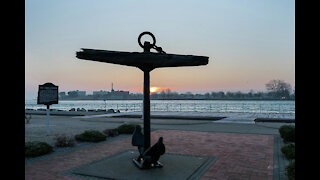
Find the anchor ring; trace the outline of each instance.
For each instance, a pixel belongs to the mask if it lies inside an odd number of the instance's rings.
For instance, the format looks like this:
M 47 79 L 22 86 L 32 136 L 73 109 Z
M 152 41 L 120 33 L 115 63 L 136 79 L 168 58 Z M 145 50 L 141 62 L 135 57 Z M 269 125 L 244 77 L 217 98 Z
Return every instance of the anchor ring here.
M 156 42 L 156 38 L 155 37 L 151 32 L 146 31 L 144 32 L 143 32 L 139 35 L 138 40 L 139 46 L 143 48 L 144 48 L 144 47 L 141 42 L 141 39 L 143 35 L 147 35 L 146 34 L 151 36 L 153 40 L 153 41 L 152 45 L 151 43 L 152 47 L 155 46 Z

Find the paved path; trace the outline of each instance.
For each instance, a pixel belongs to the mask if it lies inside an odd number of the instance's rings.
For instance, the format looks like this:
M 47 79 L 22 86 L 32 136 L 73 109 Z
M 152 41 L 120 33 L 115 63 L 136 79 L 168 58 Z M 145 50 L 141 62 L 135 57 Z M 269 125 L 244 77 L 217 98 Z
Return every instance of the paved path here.
M 248 179 L 257 180 L 261 179 L 269 180 L 273 179 L 273 145 L 274 139 L 272 135 L 239 134 L 229 133 L 223 133 L 167 130 L 159 130 L 152 132 L 151 141 L 153 145 L 161 135 L 164 139 L 167 153 L 206 156 L 215 156 L 219 158 L 210 169 L 202 176 L 201 180 L 216 179 L 222 180 L 225 179 Z M 54 156 L 49 158 L 30 163 L 25 168 L 25 179 L 35 180 L 65 179 L 80 179 L 76 177 L 64 176 L 63 172 L 75 167 L 85 164 L 128 149 L 136 149 L 131 146 L 131 137 L 128 138 L 78 150 L 74 152 L 58 156 Z M 129 159 L 128 163 L 132 163 Z
M 33 115 L 30 124 L 25 124 L 25 141 L 34 141 L 34 140 L 47 142 L 53 145 L 55 141 L 55 137 L 62 134 L 73 136 L 87 130 L 97 130 L 102 131 L 106 129 L 116 128 L 117 127 L 124 123 L 134 123 L 143 125 L 143 121 L 139 118 L 114 118 L 105 116 L 101 117 L 96 117 L 90 116 L 86 117 L 78 116 L 73 117 L 71 116 L 50 116 L 50 136 L 46 136 L 46 116 L 42 115 Z M 220 121 L 198 120 L 164 119 L 151 119 L 151 127 L 153 130 L 160 129 L 183 130 L 209 132 L 228 132 L 256 134 L 278 134 L 278 128 L 285 123 L 234 123 L 231 121 L 224 123 Z
M 256 180 L 265 179 L 286 179 L 284 175 L 284 167 L 287 162 L 280 152 L 281 145 L 280 143 L 278 129 L 281 125 L 288 123 L 231 123 L 223 123 L 215 121 L 164 119 L 151 119 L 151 127 L 153 131 L 151 137 L 153 145 L 160 136 L 164 137 L 164 142 L 166 146 L 167 152 L 171 153 L 206 156 L 215 156 L 219 158 L 214 165 L 200 178 L 204 180 L 215 179 L 252 179 Z M 66 176 L 61 172 L 111 155 L 129 149 L 136 149 L 131 144 L 131 137 L 128 135 L 119 137 L 106 139 L 108 141 L 91 146 L 87 146 L 62 153 L 57 152 L 34 159 L 25 165 L 25 178 L 34 180 L 41 179 L 79 179 L 79 177 Z M 65 116 L 51 116 L 50 120 L 51 136 L 45 136 L 46 132 L 46 123 L 45 116 L 41 115 L 34 115 L 31 120 L 31 124 L 25 124 L 26 141 L 36 140 L 45 141 L 54 145 L 54 135 L 63 134 L 74 135 L 89 129 L 93 129 L 101 131 L 105 129 L 117 127 L 124 123 L 136 123 L 143 124 L 142 119 L 105 117 L 106 116 L 84 118 L 79 116 L 75 117 Z
M 295 119 L 295 114 L 293 113 L 229 113 L 207 112 L 151 112 L 151 117 L 158 118 L 166 118 L 166 117 L 174 119 L 186 119 L 186 118 L 190 119 L 194 118 L 195 119 L 208 119 L 216 117 L 226 117 L 223 119 L 215 122 L 224 123 L 239 123 L 254 124 L 254 120 L 257 118 L 261 118 L 290 119 Z M 105 114 L 91 115 L 87 115 L 80 118 L 86 118 L 105 117 L 109 117 L 130 116 L 137 116 L 137 115 L 141 116 L 143 112 L 123 112 L 125 113 Z

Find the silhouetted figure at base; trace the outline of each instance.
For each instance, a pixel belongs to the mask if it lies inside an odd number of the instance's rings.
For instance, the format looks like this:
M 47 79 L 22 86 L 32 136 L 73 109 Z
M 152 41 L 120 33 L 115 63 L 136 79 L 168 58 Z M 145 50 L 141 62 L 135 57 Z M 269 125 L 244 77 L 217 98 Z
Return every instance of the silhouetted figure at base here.
M 136 126 L 135 130 L 133 134 L 132 141 L 132 145 L 134 146 L 138 146 L 138 149 L 140 154 L 138 158 L 137 159 L 133 159 L 134 163 L 141 169 L 154 168 L 161 167 L 163 166 L 158 160 L 161 158 L 159 157 L 165 153 L 165 146 L 163 143 L 163 139 L 161 136 L 158 141 L 158 142 L 151 147 L 144 151 L 144 137 L 142 133 L 141 134 L 141 130 L 140 126 Z
M 135 129 L 133 133 L 132 140 L 132 144 L 133 146 L 137 146 L 139 151 L 139 155 L 140 154 L 138 158 L 136 159 L 139 161 L 141 161 L 142 155 L 144 151 L 144 136 L 141 132 L 141 127 L 137 125 L 135 128 Z

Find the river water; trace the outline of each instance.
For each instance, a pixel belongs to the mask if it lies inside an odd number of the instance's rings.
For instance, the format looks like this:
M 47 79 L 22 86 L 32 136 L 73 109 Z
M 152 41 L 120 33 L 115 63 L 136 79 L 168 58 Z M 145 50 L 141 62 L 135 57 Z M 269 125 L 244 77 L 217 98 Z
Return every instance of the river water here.
M 258 113 L 291 113 L 295 114 L 295 101 L 287 101 L 265 100 L 151 100 L 151 111 L 167 111 L 190 112 L 235 112 Z M 142 111 L 143 105 L 142 100 L 109 100 L 105 101 L 101 100 L 88 100 L 84 101 L 59 101 L 59 104 L 50 105 L 50 109 L 63 110 L 69 110 L 72 108 L 83 108 L 87 110 L 108 109 L 120 110 L 120 112 L 127 112 Z M 37 100 L 25 100 L 25 109 L 44 109 L 47 107 L 44 105 L 37 105 Z

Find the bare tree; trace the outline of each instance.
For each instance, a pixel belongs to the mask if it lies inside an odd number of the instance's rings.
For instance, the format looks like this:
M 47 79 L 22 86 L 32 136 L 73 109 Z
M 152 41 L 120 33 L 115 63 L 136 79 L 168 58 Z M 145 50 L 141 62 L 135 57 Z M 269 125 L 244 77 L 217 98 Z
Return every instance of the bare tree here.
M 276 97 L 281 98 L 288 98 L 290 97 L 290 93 L 292 89 L 290 84 L 285 82 L 286 81 L 280 80 L 272 80 L 265 84 L 267 90 Z

